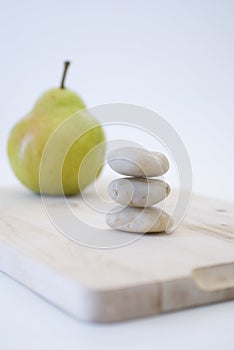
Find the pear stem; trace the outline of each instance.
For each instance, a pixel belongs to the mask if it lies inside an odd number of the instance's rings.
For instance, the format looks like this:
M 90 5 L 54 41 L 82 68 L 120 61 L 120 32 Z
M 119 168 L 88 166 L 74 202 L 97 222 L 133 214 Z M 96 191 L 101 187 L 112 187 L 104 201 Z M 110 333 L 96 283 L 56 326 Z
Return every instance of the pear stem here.
M 68 68 L 70 64 L 70 61 L 65 61 L 64 64 L 64 69 L 62 78 L 60 87 L 61 89 L 65 89 L 65 88 L 64 84 Z

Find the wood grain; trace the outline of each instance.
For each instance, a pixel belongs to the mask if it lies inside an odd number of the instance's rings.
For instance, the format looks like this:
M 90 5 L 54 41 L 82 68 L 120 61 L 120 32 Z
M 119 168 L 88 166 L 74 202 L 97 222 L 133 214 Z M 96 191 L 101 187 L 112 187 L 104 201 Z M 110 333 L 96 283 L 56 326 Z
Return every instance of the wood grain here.
M 182 225 L 172 234 L 153 234 L 145 235 L 133 243 L 117 249 L 92 249 L 78 244 L 63 236 L 53 225 L 43 207 L 40 197 L 18 188 L 1 189 L 0 216 L 0 269 L 44 298 L 74 316 L 89 321 L 110 322 L 151 315 L 188 307 L 226 300 L 234 299 L 234 205 L 207 198 L 193 196 L 192 203 L 189 212 Z M 86 210 L 79 197 L 67 200 L 72 207 L 81 212 Z M 96 235 L 103 234 L 111 238 L 121 234 L 114 230 L 97 228 Z M 52 198 L 51 205 L 62 215 L 64 203 L 58 198 Z M 95 214 L 90 220 L 100 222 L 99 214 Z M 123 241 L 127 236 L 119 236 Z M 91 214 L 87 211 L 87 218 Z

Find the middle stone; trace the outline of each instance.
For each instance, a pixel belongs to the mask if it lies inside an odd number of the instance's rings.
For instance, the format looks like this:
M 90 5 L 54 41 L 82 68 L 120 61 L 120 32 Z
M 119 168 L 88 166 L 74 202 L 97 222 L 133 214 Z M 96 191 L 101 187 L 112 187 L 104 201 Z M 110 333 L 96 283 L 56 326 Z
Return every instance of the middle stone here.
M 108 187 L 108 192 L 111 198 L 118 203 L 123 205 L 135 207 L 150 207 L 166 198 L 170 192 L 170 186 L 165 182 L 160 180 L 143 178 L 119 178 L 111 182 Z

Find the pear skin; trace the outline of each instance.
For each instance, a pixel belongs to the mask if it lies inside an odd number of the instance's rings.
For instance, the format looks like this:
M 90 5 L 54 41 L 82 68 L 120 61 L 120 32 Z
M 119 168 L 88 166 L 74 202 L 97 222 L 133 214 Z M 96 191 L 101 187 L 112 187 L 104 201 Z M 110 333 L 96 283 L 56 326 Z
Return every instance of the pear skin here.
M 11 166 L 17 178 L 27 187 L 34 192 L 52 195 L 75 195 L 82 189 L 95 180 L 101 170 L 105 154 L 105 148 L 103 143 L 105 139 L 104 131 L 98 121 L 89 113 L 85 110 L 86 106 L 80 97 L 73 91 L 64 88 L 64 84 L 65 74 L 68 66 L 65 62 L 65 68 L 62 82 L 60 88 L 55 88 L 48 91 L 41 96 L 34 106 L 32 110 L 27 116 L 17 123 L 10 133 L 8 141 L 8 154 Z M 86 165 L 87 171 L 79 179 L 79 169 L 87 154 L 90 154 Z

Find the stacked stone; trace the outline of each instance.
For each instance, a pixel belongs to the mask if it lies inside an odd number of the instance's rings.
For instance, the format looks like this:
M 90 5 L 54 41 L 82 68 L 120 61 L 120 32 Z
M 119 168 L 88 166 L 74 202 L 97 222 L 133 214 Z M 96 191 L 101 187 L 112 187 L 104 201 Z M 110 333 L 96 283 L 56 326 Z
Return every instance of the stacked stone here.
M 116 202 L 121 205 L 115 208 L 106 214 L 106 223 L 111 227 L 123 231 L 143 233 L 148 232 L 164 232 L 172 223 L 172 219 L 167 213 L 154 205 L 160 202 L 168 196 L 170 192 L 170 186 L 164 181 L 151 178 L 161 176 L 167 172 L 169 168 L 169 164 L 168 160 L 162 153 L 156 152 L 151 152 L 141 148 L 131 147 L 117 148 L 108 154 L 108 163 L 111 168 L 118 173 L 127 177 L 116 179 L 109 184 L 108 191 L 111 198 Z

